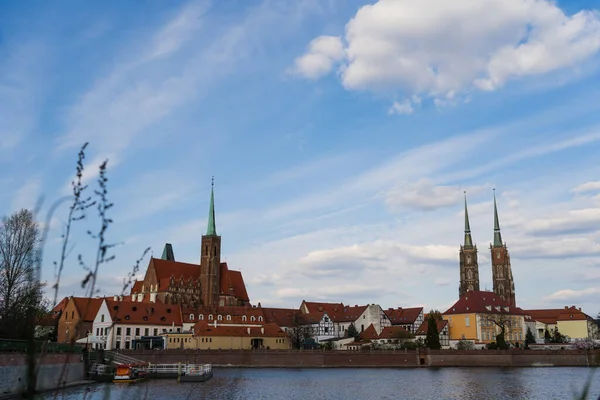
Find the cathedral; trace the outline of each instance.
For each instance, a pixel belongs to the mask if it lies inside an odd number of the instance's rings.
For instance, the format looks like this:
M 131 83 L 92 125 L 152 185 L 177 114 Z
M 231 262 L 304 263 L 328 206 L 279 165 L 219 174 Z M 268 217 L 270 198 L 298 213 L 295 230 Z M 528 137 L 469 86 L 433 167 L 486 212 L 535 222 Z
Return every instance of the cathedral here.
M 516 307 L 515 290 L 514 283 L 510 261 L 510 256 L 506 244 L 502 242 L 495 192 L 494 190 L 494 231 L 493 242 L 490 246 L 492 268 L 493 292 L 508 303 L 511 307 Z M 468 214 L 466 195 L 464 208 L 465 222 L 464 243 L 460 247 L 459 255 L 460 261 L 460 276 L 459 295 L 461 297 L 469 291 L 480 291 L 478 262 L 477 257 L 477 248 L 472 239 Z
M 205 307 L 212 308 L 226 306 L 249 306 L 250 302 L 241 272 L 229 270 L 227 263 L 221 261 L 221 237 L 216 232 L 214 197 L 214 181 L 211 187 L 211 192 L 207 232 L 201 239 L 201 251 L 199 264 L 192 264 L 175 261 L 174 253 L 171 244 L 166 244 L 161 258 L 151 257 L 143 280 L 135 282 L 132 288 L 131 295 L 133 301 L 159 301 L 166 304 L 178 304 L 182 306 L 192 308 Z

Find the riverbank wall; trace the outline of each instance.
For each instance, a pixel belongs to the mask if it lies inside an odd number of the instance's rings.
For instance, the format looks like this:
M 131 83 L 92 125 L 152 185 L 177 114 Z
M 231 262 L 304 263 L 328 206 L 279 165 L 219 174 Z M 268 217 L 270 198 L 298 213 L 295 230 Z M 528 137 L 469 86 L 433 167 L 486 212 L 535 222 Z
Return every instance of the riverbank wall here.
M 209 363 L 216 367 L 326 368 L 361 367 L 395 368 L 404 367 L 524 367 L 551 366 L 600 366 L 600 350 L 547 351 L 535 350 L 486 350 L 464 351 L 453 350 L 425 351 L 346 351 L 292 350 L 255 350 L 251 351 L 239 350 L 129 350 L 122 353 L 129 356 L 152 363 Z
M 80 354 L 47 354 L 39 359 L 39 366 L 36 389 L 40 391 L 53 390 L 85 379 L 84 363 L 80 359 Z M 9 397 L 20 393 L 26 388 L 27 382 L 27 378 L 26 355 L 22 353 L 0 353 L 0 397 Z

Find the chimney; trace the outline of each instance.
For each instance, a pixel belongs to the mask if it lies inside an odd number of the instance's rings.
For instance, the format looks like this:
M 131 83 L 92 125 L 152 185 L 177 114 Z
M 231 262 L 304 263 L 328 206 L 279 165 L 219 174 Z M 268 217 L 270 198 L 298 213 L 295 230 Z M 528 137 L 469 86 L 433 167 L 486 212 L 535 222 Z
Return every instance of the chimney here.
M 358 307 L 358 304 L 357 306 L 356 303 L 354 307 Z
M 264 327 L 261 327 L 261 334 L 264 334 Z
M 251 329 L 252 328 L 248 327 L 247 330 L 248 335 L 250 335 L 251 331 Z
M 217 328 L 217 321 L 215 318 L 214 323 L 214 328 Z
M 577 309 L 580 311 L 582 311 L 582 308 L 580 307 Z
M 115 295 L 113 298 L 114 301 L 118 301 L 118 295 Z

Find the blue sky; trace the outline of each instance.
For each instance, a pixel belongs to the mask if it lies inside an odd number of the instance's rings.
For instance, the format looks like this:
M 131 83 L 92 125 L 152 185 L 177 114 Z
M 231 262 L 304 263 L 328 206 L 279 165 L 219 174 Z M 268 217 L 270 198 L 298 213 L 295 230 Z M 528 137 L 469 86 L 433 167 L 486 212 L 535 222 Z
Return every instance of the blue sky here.
M 492 289 L 488 246 L 493 237 L 492 188 L 496 188 L 503 237 L 511 254 L 518 304 L 524 308 L 579 306 L 594 316 L 600 309 L 600 168 L 597 161 L 600 148 L 600 5 L 593 1 L 528 2 L 523 0 L 399 1 L 196 1 L 82 2 L 1 2 L 0 7 L 0 185 L 0 215 L 33 205 L 44 194 L 46 211 L 51 200 L 67 193 L 79 146 L 89 140 L 86 181 L 93 185 L 95 167 L 108 157 L 110 198 L 115 204 L 108 239 L 117 244 L 114 261 L 103 267 L 99 283 L 102 294 L 120 293 L 120 282 L 147 245 L 159 257 L 165 242 L 172 242 L 177 260 L 198 263 L 200 238 L 206 227 L 211 176 L 215 176 L 217 229 L 223 238 L 223 256 L 231 268 L 242 270 L 252 301 L 272 306 L 298 306 L 303 299 L 447 309 L 458 297 L 458 249 L 463 237 L 462 192 L 467 190 L 473 237 L 479 248 L 481 287 Z M 60 295 L 82 294 L 77 253 L 88 259 L 95 245 L 84 233 L 99 224 L 92 214 L 76 231 Z M 42 278 L 52 282 L 66 208 L 53 216 Z

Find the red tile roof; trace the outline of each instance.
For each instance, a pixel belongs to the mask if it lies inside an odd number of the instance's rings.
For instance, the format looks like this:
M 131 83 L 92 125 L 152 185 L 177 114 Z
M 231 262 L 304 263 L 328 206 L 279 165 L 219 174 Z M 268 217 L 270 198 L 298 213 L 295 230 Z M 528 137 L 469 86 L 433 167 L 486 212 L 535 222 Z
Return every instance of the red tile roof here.
M 397 339 L 401 337 L 404 338 L 409 336 L 411 334 L 407 330 L 402 327 L 398 326 L 392 326 L 388 327 L 385 327 L 379 336 L 380 339 Z
M 206 321 L 199 321 L 193 326 L 194 336 L 207 337 L 223 336 L 244 337 L 286 337 L 286 334 L 280 327 L 273 323 L 269 323 L 263 324 L 259 327 L 233 326 L 230 324 L 224 324 L 218 323 L 216 327 L 214 326 L 214 322 L 210 323 Z
M 142 291 L 143 281 L 138 281 L 136 280 L 133 285 L 131 289 L 131 294 L 133 294 L 138 293 Z
M 109 299 L 105 299 L 110 314 L 113 321 L 117 321 L 122 324 L 143 325 L 169 325 L 182 326 L 182 317 L 181 310 L 179 305 L 167 305 L 159 302 L 151 303 L 124 301 Z
M 302 313 L 297 309 L 275 308 L 262 308 L 264 315 L 265 321 L 268 323 L 275 323 L 281 327 L 292 327 L 298 320 L 298 316 Z M 294 321 L 296 318 L 296 322 Z
M 338 313 L 342 311 L 344 307 L 343 303 L 336 303 L 314 302 L 309 302 L 303 301 L 303 305 L 309 313 L 316 312 L 327 312 L 331 316 Z
M 578 320 L 592 320 L 593 318 L 589 316 L 576 307 L 574 306 L 558 309 L 551 309 L 529 310 L 523 310 L 523 313 L 530 316 L 534 320 L 547 324 L 555 324 L 559 321 Z
M 222 274 L 221 283 L 221 292 L 224 294 L 230 294 L 229 287 L 233 288 L 233 295 L 240 300 L 249 301 L 249 297 L 247 293 L 246 287 L 241 273 L 240 271 L 229 270 L 226 263 L 221 263 L 221 268 L 223 268 L 227 271 L 226 278 L 227 285 L 224 285 L 225 280 Z
M 485 291 L 470 291 L 459 298 L 459 300 L 444 313 L 444 315 L 453 314 L 478 313 L 491 314 L 523 315 L 523 311 L 519 308 L 510 306 L 505 300 L 503 300 L 493 292 Z
M 360 338 L 363 340 L 371 340 L 378 339 L 379 337 L 373 324 L 370 324 L 364 331 L 359 334 Z
M 427 335 L 428 327 L 428 320 L 426 319 L 420 326 L 417 330 L 415 334 L 416 335 Z M 437 327 L 438 333 L 441 333 L 444 328 L 448 323 L 448 321 L 444 320 L 438 320 L 437 323 Z
M 157 279 L 161 284 L 166 278 L 167 282 L 172 276 L 176 279 L 182 278 L 185 280 L 191 279 L 195 280 L 200 277 L 200 266 L 197 264 L 192 264 L 160 259 L 156 258 L 152 258 L 150 262 L 154 264 Z
M 384 312 L 394 326 L 395 325 L 414 324 L 419 316 L 423 311 L 423 307 L 408 308 L 404 308 L 398 307 L 399 308 L 385 310 Z
M 304 300 L 301 308 L 304 313 L 304 309 L 308 310 L 308 313 L 317 315 L 313 313 L 325 313 L 335 322 L 355 322 L 363 313 L 367 309 L 368 305 L 362 306 L 352 306 L 354 307 L 346 306 L 342 303 L 305 302 Z
M 100 307 L 104 298 L 102 298 L 71 297 L 75 306 L 83 322 L 93 322 Z

